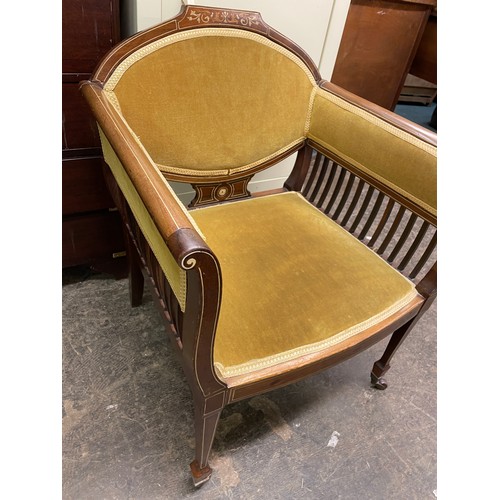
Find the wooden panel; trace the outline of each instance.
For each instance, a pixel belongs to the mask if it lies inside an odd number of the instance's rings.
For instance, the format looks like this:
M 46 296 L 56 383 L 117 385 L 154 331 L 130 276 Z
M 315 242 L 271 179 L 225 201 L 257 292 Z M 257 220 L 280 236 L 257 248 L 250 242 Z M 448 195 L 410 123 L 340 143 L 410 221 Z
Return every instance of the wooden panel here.
M 118 2 L 114 0 L 62 0 L 62 37 L 63 41 L 62 52 L 62 73 L 80 73 L 85 72 L 90 73 L 94 70 L 97 63 L 119 38 L 118 13 Z
M 425 24 L 432 6 L 415 3 L 381 0 L 352 0 L 331 81 L 351 92 L 388 109 L 394 108 L 421 38 Z
M 62 223 L 62 251 L 63 259 L 62 266 L 66 267 L 85 264 L 90 264 L 99 259 L 105 259 L 109 260 L 113 259 L 113 254 L 118 254 L 125 251 L 125 247 L 120 219 L 118 212 L 102 212 L 104 213 L 89 214 L 82 216 L 77 216 L 65 219 Z
M 410 73 L 422 79 L 437 85 L 437 14 L 433 14 L 429 18 L 425 28 L 424 32 L 414 59 L 411 66 Z
M 100 142 L 96 124 L 88 106 L 80 92 L 77 83 L 62 83 L 62 109 L 63 113 L 62 122 L 62 145 L 63 149 L 87 148 L 94 147 L 100 147 Z
M 429 81 L 419 78 L 411 74 L 408 74 L 399 97 L 399 102 L 418 102 L 426 105 L 431 103 L 437 95 L 437 86 Z
M 93 158 L 78 158 L 63 161 L 62 178 L 62 209 L 63 215 L 68 215 L 83 212 L 112 208 L 114 205 L 105 183 L 102 171 L 103 160 L 100 156 Z

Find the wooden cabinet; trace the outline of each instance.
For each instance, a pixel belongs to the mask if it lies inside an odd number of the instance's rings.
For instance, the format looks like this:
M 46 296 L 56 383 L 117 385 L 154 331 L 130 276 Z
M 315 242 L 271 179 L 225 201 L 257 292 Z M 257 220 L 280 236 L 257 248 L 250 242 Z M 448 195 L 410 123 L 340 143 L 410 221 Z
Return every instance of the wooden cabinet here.
M 63 0 L 62 5 L 62 210 L 62 266 L 89 265 L 99 270 L 121 275 L 125 270 L 124 243 L 120 219 L 106 187 L 103 175 L 103 158 L 96 124 L 79 90 L 79 82 L 90 77 L 101 58 L 120 40 L 119 27 L 119 0 Z
M 437 85 L 437 9 L 431 13 L 425 28 L 410 70 L 411 74 L 426 81 Z
M 402 88 L 416 53 L 430 14 L 436 4 L 436 0 L 352 0 L 349 10 L 331 81 L 349 91 L 393 111 L 396 105 Z

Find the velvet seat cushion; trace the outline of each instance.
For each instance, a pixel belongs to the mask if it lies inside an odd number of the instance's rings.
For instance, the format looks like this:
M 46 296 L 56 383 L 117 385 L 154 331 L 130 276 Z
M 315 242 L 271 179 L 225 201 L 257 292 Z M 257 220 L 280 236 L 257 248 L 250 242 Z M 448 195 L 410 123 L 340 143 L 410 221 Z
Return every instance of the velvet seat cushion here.
M 205 235 L 207 242 L 219 259 L 222 272 L 222 301 L 214 348 L 214 362 L 221 378 L 245 374 L 327 348 L 386 318 L 408 304 L 417 294 L 414 285 L 390 266 L 375 253 L 305 200 L 300 194 L 290 192 L 193 210 L 191 214 Z

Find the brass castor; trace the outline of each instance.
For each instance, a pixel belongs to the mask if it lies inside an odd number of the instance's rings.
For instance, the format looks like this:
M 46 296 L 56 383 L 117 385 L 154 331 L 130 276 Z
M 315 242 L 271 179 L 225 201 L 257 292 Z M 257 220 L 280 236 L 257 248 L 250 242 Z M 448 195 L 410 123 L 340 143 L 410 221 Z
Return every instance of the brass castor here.
M 388 386 L 384 378 L 375 376 L 372 372 L 371 377 L 371 386 L 379 390 L 385 390 Z
M 194 460 L 190 465 L 192 476 L 193 482 L 195 487 L 199 487 L 210 479 L 212 473 L 212 469 L 207 465 L 200 469 L 198 461 Z

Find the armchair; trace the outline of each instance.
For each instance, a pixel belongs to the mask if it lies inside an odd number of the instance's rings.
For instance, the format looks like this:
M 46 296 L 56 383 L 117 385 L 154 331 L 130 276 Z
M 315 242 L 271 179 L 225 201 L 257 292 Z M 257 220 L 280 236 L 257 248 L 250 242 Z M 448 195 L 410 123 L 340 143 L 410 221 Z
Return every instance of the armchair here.
M 226 405 L 294 382 L 344 361 L 389 336 L 388 346 L 371 371 L 371 384 L 379 390 L 388 387 L 383 377 L 396 350 L 436 296 L 436 135 L 322 79 L 314 63 L 299 47 L 266 24 L 258 13 L 185 5 L 177 17 L 139 33 L 116 46 L 101 62 L 90 81 L 81 82 L 81 89 L 98 124 L 105 159 L 107 184 L 123 219 L 127 243 L 131 306 L 140 306 L 145 281 L 150 287 L 192 391 L 195 411 L 195 458 L 190 467 L 195 485 L 208 481 L 211 471 L 208 460 L 220 414 Z M 249 193 L 248 184 L 253 175 L 297 152 L 295 165 L 283 188 L 265 193 Z M 190 182 L 196 193 L 188 209 L 181 204 L 168 181 Z

